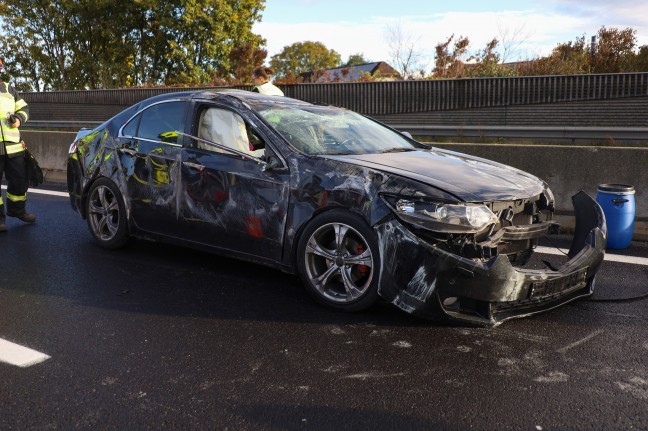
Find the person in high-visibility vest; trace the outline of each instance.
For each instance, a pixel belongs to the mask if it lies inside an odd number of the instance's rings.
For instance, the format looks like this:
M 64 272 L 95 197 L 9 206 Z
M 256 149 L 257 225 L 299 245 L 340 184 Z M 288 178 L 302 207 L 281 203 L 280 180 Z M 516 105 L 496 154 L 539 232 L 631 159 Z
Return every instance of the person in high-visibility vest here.
M 7 183 L 6 198 L 6 215 L 31 223 L 36 221 L 36 217 L 26 211 L 25 205 L 27 196 L 28 182 L 25 164 L 25 146 L 20 136 L 19 127 L 29 119 L 29 109 L 27 104 L 19 95 L 13 86 L 0 80 L 0 181 L 5 173 Z M 5 223 L 5 206 L 0 193 L 0 232 L 6 231 L 7 227 Z M 4 64 L 0 57 L 0 75 L 4 70 Z
M 270 82 L 270 76 L 275 72 L 272 68 L 260 66 L 254 69 L 252 73 L 252 79 L 255 87 L 254 87 L 253 91 L 268 95 L 284 96 L 283 91 Z

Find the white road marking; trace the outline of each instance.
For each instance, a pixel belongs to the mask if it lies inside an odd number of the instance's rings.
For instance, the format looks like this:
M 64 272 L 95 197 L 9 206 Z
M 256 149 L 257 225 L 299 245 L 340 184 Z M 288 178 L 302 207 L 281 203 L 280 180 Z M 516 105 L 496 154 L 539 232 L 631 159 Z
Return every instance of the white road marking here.
M 32 349 L 16 344 L 0 338 L 0 362 L 2 362 L 24 368 L 40 363 L 50 358 L 50 356 Z
M 396 377 L 400 377 L 405 375 L 405 373 L 384 374 L 380 373 L 366 372 L 368 373 L 361 373 L 344 376 L 343 378 L 348 379 L 355 379 L 366 380 L 371 378 L 376 379 Z
M 540 376 L 532 380 L 542 383 L 554 383 L 565 382 L 569 380 L 569 376 L 565 373 L 553 371 L 548 373 L 548 375 L 544 376 Z
M 606 261 L 626 263 L 639 265 L 648 266 L 648 258 L 635 256 L 628 256 L 610 253 L 606 251 L 604 259 Z M 539 246 L 535 250 L 536 252 L 546 254 L 561 255 L 565 255 L 568 253 L 568 249 L 561 249 L 549 247 Z
M 65 197 L 69 197 L 69 194 L 66 192 L 61 192 L 49 190 L 30 188 L 29 187 L 28 192 L 29 193 L 40 194 L 58 196 Z M 7 185 L 2 185 L 1 187 L 2 189 L 6 189 Z
M 571 349 L 580 345 L 599 335 L 605 331 L 601 330 L 598 330 L 596 331 L 595 331 L 589 335 L 577 341 L 557 350 L 557 352 L 562 353 L 564 353 Z

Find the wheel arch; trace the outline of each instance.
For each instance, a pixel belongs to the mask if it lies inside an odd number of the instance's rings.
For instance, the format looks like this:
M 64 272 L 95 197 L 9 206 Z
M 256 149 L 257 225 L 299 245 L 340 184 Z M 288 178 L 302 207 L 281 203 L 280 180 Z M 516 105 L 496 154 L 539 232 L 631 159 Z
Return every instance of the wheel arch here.
M 297 268 L 298 250 L 299 244 L 304 233 L 314 220 L 323 214 L 327 214 L 336 211 L 342 211 L 359 217 L 366 223 L 369 228 L 373 230 L 373 228 L 368 219 L 362 212 L 354 210 L 353 208 L 349 208 L 338 206 L 330 206 L 323 208 L 317 209 L 308 219 L 303 221 L 297 229 L 290 245 L 290 257 L 291 255 L 290 264 L 293 272 L 297 273 Z
M 299 234 L 296 238 L 293 256 L 295 268 L 310 295 L 319 303 L 336 310 L 349 312 L 362 311 L 372 306 L 379 298 L 378 289 L 381 273 L 381 250 L 377 233 L 365 215 L 361 212 L 349 208 L 333 206 L 314 214 L 311 218 L 301 226 Z M 311 238 L 315 238 L 316 243 L 330 234 L 331 225 L 348 225 L 350 234 L 345 233 L 343 247 L 350 244 L 364 245 L 369 249 L 372 260 L 370 277 L 362 281 L 365 276 L 362 272 L 353 276 L 351 272 L 365 264 L 353 260 L 353 255 L 358 255 L 352 252 L 348 255 L 335 253 L 343 262 L 334 263 L 321 255 L 313 261 L 313 253 L 306 253 Z M 326 280 L 323 285 L 313 284 L 314 275 L 327 273 L 331 270 L 348 273 L 345 279 L 360 290 L 346 289 L 347 293 L 340 296 L 339 287 L 335 281 L 331 284 Z M 324 262 L 320 259 L 326 259 L 327 270 L 321 267 Z M 360 292 L 355 298 L 351 291 Z M 349 255 L 350 263 L 344 263 Z M 343 281 L 343 285 L 347 285 L 347 281 Z
M 130 218 L 127 209 L 127 200 L 123 191 L 112 178 L 104 176 L 98 176 L 91 181 L 88 181 L 88 185 L 84 188 L 83 205 L 86 220 L 91 234 L 98 243 L 104 248 L 113 249 L 119 248 L 127 244 L 132 236 L 132 231 Z M 90 206 L 94 204 L 89 201 L 95 198 L 95 190 L 107 189 L 117 204 L 116 208 L 109 203 L 106 207 L 107 198 L 101 197 L 99 202 L 96 203 L 99 207 L 96 213 L 90 214 L 88 212 Z M 110 233 L 107 237 L 104 235 L 106 227 Z
M 117 181 L 112 177 L 101 175 L 96 176 L 96 177 L 89 179 L 83 187 L 81 195 L 80 204 L 81 204 L 80 211 L 81 215 L 84 220 L 87 219 L 87 201 L 89 197 L 91 189 L 96 182 L 101 179 L 105 179 L 113 183 L 115 187 L 120 193 L 121 199 L 124 205 L 128 222 L 129 228 L 130 230 L 130 203 L 125 194 L 119 186 Z

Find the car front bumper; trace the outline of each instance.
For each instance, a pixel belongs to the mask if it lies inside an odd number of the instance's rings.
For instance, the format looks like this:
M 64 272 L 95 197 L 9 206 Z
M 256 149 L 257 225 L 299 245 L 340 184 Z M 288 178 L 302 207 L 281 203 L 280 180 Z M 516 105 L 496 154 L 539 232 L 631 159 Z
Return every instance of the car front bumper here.
M 379 238 L 382 260 L 379 294 L 405 311 L 420 317 L 437 320 L 442 318 L 480 325 L 493 326 L 511 318 L 520 317 L 548 310 L 593 293 L 595 276 L 604 258 L 607 231 L 604 213 L 595 200 L 582 191 L 572 197 L 576 216 L 576 227 L 569 254 L 569 260 L 556 269 L 526 269 L 513 266 L 506 255 L 497 255 L 486 261 L 468 259 L 448 252 L 418 237 L 396 219 L 375 226 Z

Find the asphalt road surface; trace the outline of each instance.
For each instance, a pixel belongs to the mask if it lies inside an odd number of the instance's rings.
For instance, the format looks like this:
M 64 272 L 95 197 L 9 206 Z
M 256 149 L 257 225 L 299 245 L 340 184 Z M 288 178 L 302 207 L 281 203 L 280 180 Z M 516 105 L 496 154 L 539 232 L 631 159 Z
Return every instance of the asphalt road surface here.
M 73 212 L 66 197 L 30 193 L 28 207 L 40 218 L 33 226 L 8 218 L 9 231 L 0 235 L 0 387 L 0 430 L 114 429 L 265 430 L 648 430 L 648 299 L 631 299 L 648 293 L 648 246 L 637 243 L 617 254 L 617 261 L 604 261 L 595 296 L 537 316 L 510 321 L 494 329 L 443 326 L 416 319 L 385 303 L 360 314 L 340 314 L 312 303 L 297 278 L 272 269 L 186 249 L 138 240 L 119 252 L 95 247 L 84 221 Z

